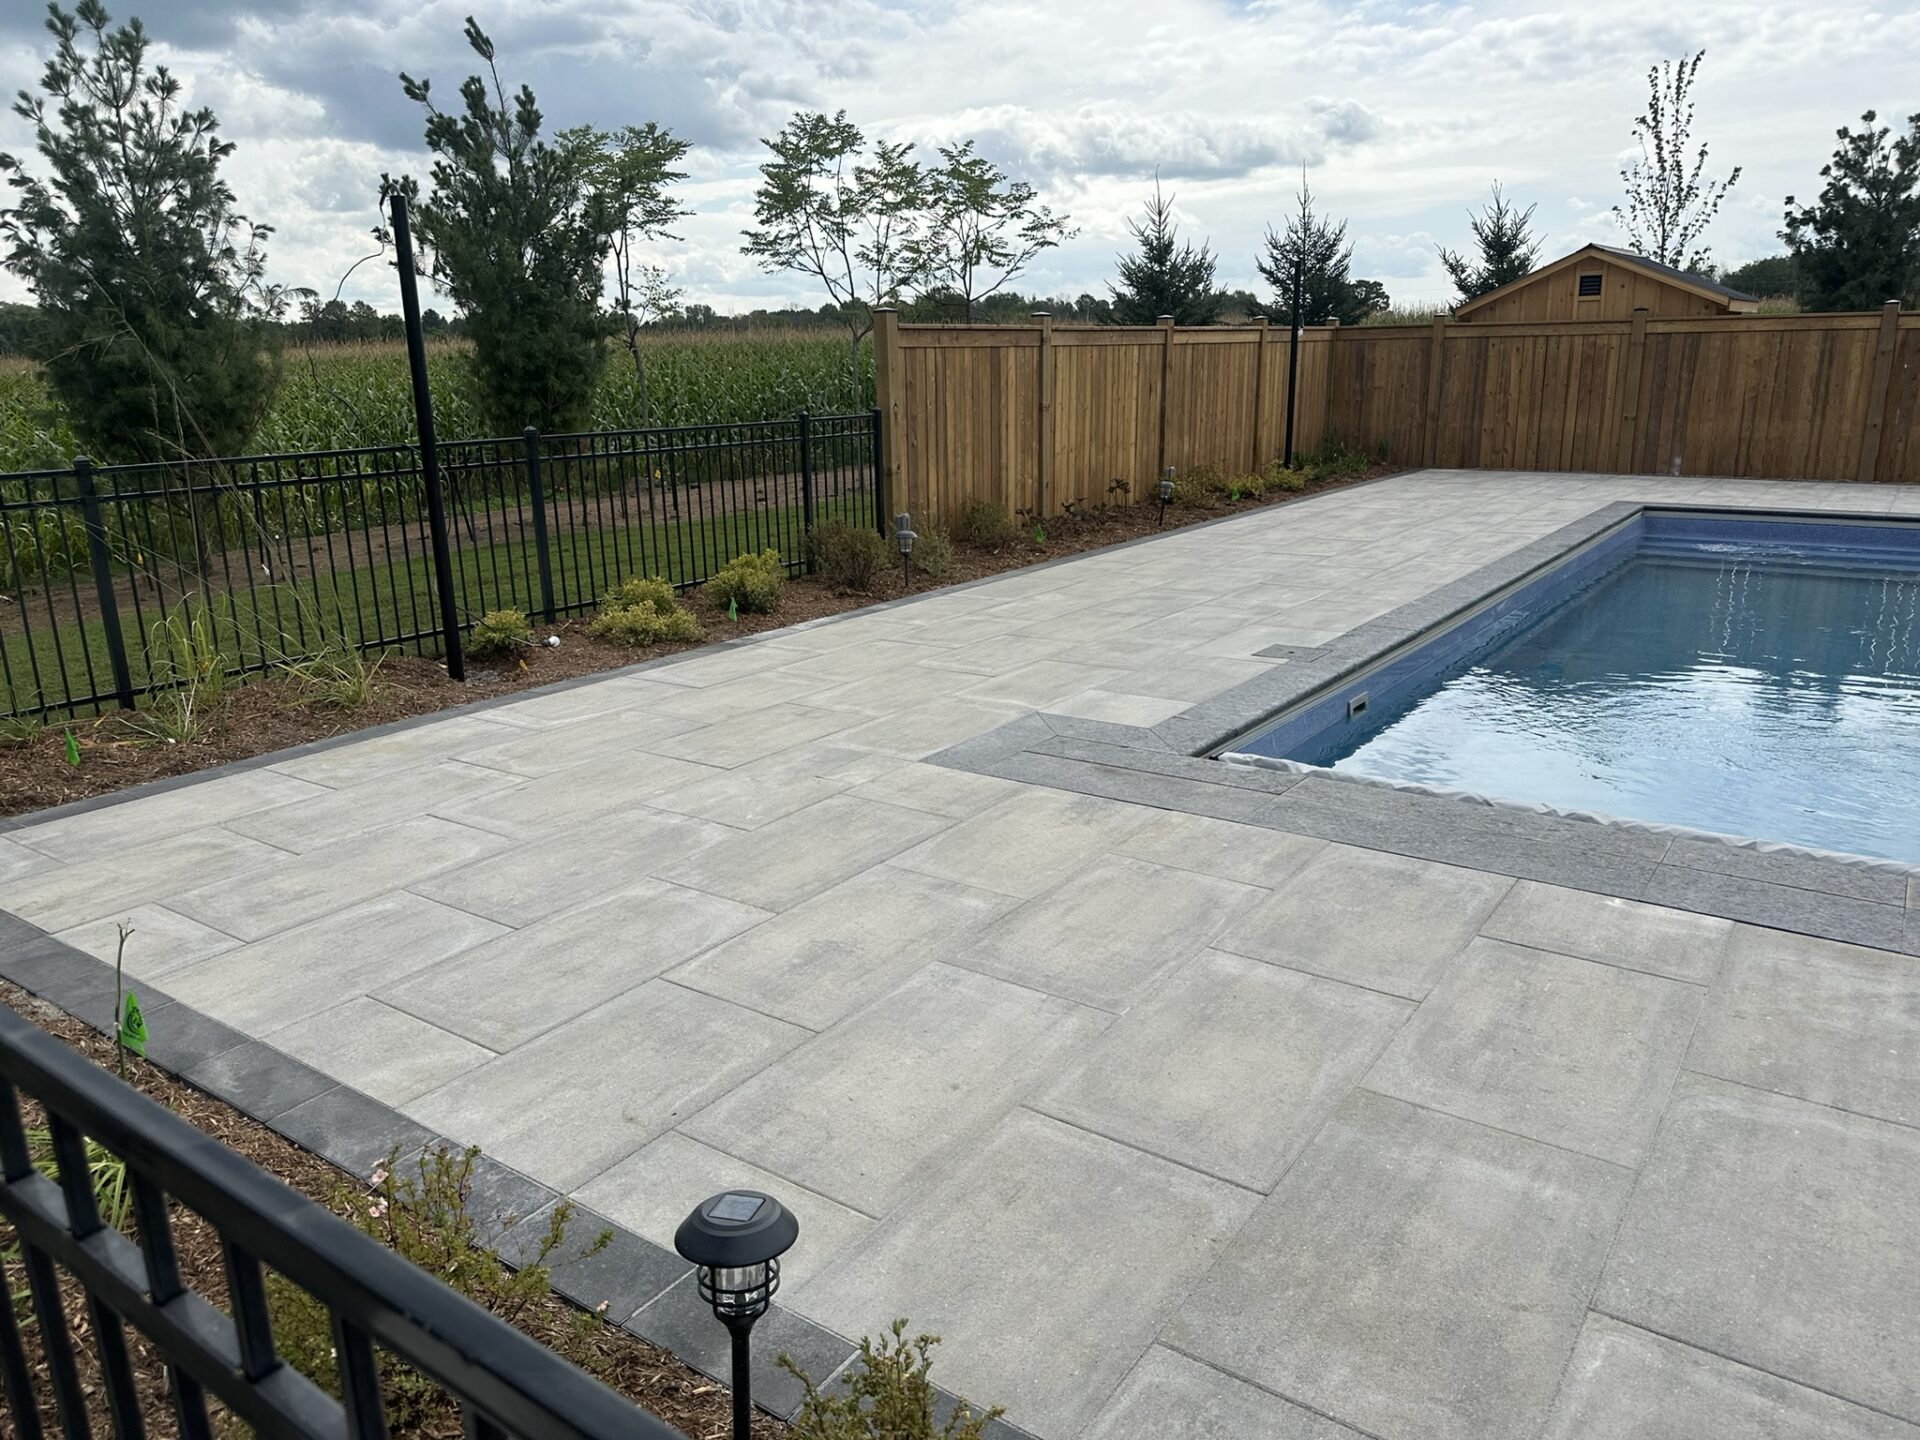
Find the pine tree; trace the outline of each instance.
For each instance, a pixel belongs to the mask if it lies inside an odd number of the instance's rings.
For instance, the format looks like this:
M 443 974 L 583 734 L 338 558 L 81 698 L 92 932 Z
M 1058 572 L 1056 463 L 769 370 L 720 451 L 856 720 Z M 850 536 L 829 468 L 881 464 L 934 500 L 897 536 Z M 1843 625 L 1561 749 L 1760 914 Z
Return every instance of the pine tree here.
M 1289 325 L 1294 324 L 1292 301 L 1295 266 L 1300 265 L 1302 275 L 1300 324 L 1309 325 L 1335 321 L 1347 325 L 1356 324 L 1391 302 L 1379 282 L 1356 280 L 1351 275 L 1353 244 L 1346 239 L 1346 222 L 1334 223 L 1314 212 L 1312 195 L 1303 176 L 1295 214 L 1288 219 L 1284 234 L 1268 228 L 1264 243 L 1264 256 L 1255 260 L 1260 274 L 1274 290 L 1271 313 Z
M 1909 117 L 1907 134 L 1895 138 L 1888 127 L 1875 128 L 1876 112 L 1865 111 L 1859 132 L 1843 126 L 1836 134 L 1842 143 L 1821 173 L 1826 182 L 1816 204 L 1797 208 L 1789 195 L 1782 238 L 1789 243 L 1799 280 L 1799 299 L 1804 309 L 1818 311 L 1870 309 L 1892 299 L 1920 300 L 1920 114 Z
M 1471 256 L 1441 248 L 1438 256 L 1454 282 L 1462 303 L 1470 301 L 1523 277 L 1533 270 L 1541 242 L 1529 229 L 1535 206 L 1520 210 L 1508 203 L 1497 180 L 1492 186 L 1492 203 L 1478 216 L 1469 211 L 1470 224 L 1478 254 Z
M 1173 216 L 1173 197 L 1163 197 L 1156 174 L 1155 192 L 1141 221 L 1127 223 L 1138 245 L 1134 255 L 1118 257 L 1119 283 L 1109 285 L 1115 322 L 1127 325 L 1151 325 L 1162 315 L 1171 315 L 1178 325 L 1207 325 L 1215 322 L 1223 299 L 1215 283 L 1216 259 L 1204 244 L 1197 250 L 1189 243 L 1179 244 Z

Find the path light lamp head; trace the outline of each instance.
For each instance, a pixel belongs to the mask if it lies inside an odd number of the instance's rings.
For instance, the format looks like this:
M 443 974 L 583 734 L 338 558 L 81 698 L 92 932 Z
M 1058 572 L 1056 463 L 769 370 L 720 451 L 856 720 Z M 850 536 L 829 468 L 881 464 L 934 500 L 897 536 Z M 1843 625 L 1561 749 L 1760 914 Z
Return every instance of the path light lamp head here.
M 1174 486 L 1175 467 L 1169 466 L 1164 469 L 1157 486 L 1157 495 L 1159 503 L 1159 524 L 1163 526 L 1166 508 L 1173 496 Z
M 682 1258 L 696 1266 L 697 1292 L 732 1335 L 733 1433 L 737 1440 L 747 1440 L 751 1426 L 749 1335 L 753 1324 L 766 1312 L 780 1282 L 780 1259 L 796 1242 L 799 1228 L 796 1218 L 771 1196 L 752 1190 L 731 1190 L 710 1197 L 697 1205 L 675 1232 L 675 1248 Z
M 910 513 L 903 512 L 894 517 L 895 542 L 902 561 L 903 573 L 903 586 L 910 586 L 910 559 L 917 536 L 911 525 Z

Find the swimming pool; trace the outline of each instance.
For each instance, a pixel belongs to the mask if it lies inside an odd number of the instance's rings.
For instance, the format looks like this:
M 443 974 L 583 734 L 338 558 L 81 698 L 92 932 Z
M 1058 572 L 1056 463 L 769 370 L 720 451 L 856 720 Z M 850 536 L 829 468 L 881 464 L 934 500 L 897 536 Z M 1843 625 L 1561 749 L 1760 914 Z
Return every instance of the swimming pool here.
M 1500 799 L 1920 864 L 1920 525 L 1647 511 L 1467 615 L 1304 702 L 1228 748 L 1385 780 L 1462 791 Z

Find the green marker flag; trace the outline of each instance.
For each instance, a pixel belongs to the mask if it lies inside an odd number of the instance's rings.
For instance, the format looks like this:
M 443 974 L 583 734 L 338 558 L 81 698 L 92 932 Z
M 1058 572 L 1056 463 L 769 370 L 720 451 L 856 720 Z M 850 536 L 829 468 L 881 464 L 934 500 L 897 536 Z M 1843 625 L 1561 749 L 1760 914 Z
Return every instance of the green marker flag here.
M 77 768 L 80 763 L 80 751 L 72 731 L 69 727 L 65 732 L 65 755 L 69 765 Z
M 125 997 L 119 1032 L 119 1042 L 126 1049 L 144 1058 L 148 1035 L 141 1009 L 135 993 L 129 991 Z
M 737 596 L 729 599 L 727 617 L 730 622 L 737 622 L 738 618 Z

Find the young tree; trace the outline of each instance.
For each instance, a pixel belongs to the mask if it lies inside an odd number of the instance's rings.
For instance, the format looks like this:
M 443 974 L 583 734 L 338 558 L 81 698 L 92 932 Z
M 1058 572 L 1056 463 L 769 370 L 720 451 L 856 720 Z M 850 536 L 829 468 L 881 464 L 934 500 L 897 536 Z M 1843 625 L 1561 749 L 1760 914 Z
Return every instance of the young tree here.
M 762 181 L 755 193 L 755 228 L 745 231 L 744 252 L 770 273 L 793 272 L 820 281 L 848 331 L 850 369 L 856 394 L 860 389 L 860 344 L 872 328 L 872 310 L 898 302 L 903 290 L 920 278 L 924 262 L 917 247 L 926 180 L 907 143 L 876 142 L 868 159 L 866 136 L 841 111 L 831 117 L 819 112 L 798 112 L 774 138 L 762 140 L 773 156 L 761 166 Z
M 672 236 L 669 226 L 693 213 L 669 193 L 671 186 L 686 177 L 676 166 L 689 150 L 691 143 L 650 122 L 643 126 L 626 126 L 616 132 L 587 132 L 594 156 L 593 181 L 612 220 L 610 254 L 615 291 L 614 309 L 637 379 L 642 427 L 651 423 L 647 378 L 639 336 L 644 325 L 676 311 L 683 294 L 670 283 L 665 268 L 638 259 L 637 244 Z
M 1536 206 L 1532 204 L 1521 210 L 1507 202 L 1498 181 L 1492 184 L 1492 201 L 1481 214 L 1468 213 L 1478 255 L 1468 255 L 1441 248 L 1437 254 L 1455 284 L 1462 304 L 1524 277 L 1533 270 L 1541 242 L 1529 229 Z
M 100 0 L 81 0 L 73 13 L 50 4 L 46 25 L 56 44 L 40 80 L 44 98 L 20 93 L 13 110 L 31 126 L 48 174 L 32 174 L 20 157 L 0 154 L 0 170 L 17 193 L 17 204 L 0 212 L 6 267 L 27 282 L 39 303 L 34 348 L 76 432 L 97 456 L 125 460 L 231 455 L 243 451 L 270 403 L 281 372 L 266 322 L 279 313 L 283 297 L 264 281 L 268 227 L 247 221 L 219 170 L 232 151 L 209 108 L 182 109 L 180 84 L 164 66 L 148 67 L 149 36 L 136 18 L 115 29 Z
M 1704 178 L 1709 148 L 1704 142 L 1690 154 L 1694 108 L 1691 92 L 1705 50 L 1678 61 L 1662 62 L 1648 71 L 1649 97 L 1647 108 L 1632 125 L 1640 148 L 1640 158 L 1622 167 L 1620 174 L 1626 190 L 1626 205 L 1613 207 L 1613 214 L 1625 231 L 1629 248 L 1656 262 L 1684 270 L 1701 271 L 1711 264 L 1709 248 L 1697 243 L 1742 172 L 1738 166 L 1719 182 Z
M 1026 182 L 1012 182 L 991 162 L 975 154 L 972 140 L 957 145 L 939 147 L 943 164 L 925 175 L 926 220 L 914 248 L 919 261 L 919 279 L 931 290 L 948 290 L 970 324 L 976 303 L 1005 286 L 1039 254 L 1078 233 L 1038 202 L 1034 188 Z
M 436 156 L 431 170 L 432 192 L 417 208 L 416 230 L 426 250 L 430 275 L 464 316 L 472 343 L 470 362 L 481 414 L 496 433 L 515 433 L 529 424 L 553 431 L 579 428 L 588 422 L 592 397 L 605 357 L 598 320 L 604 262 L 616 222 L 593 180 L 598 156 L 589 132 L 569 131 L 549 143 L 540 138 L 543 117 L 528 86 L 509 98 L 500 79 L 492 42 L 469 16 L 464 35 L 488 73 L 469 77 L 460 88 L 464 111 L 450 114 L 435 105 L 428 81 L 401 74 L 404 93 L 426 111 L 426 142 Z M 418 197 L 417 181 L 383 177 L 383 187 Z
M 1317 324 L 1332 320 L 1347 325 L 1356 324 L 1388 303 L 1384 289 L 1378 282 L 1355 280 L 1351 274 L 1353 246 L 1346 238 L 1346 222 L 1336 224 L 1313 212 L 1313 197 L 1303 174 L 1295 215 L 1289 217 L 1284 234 L 1269 227 L 1264 240 L 1264 255 L 1256 258 L 1257 270 L 1275 291 L 1270 313 L 1290 326 L 1295 322 L 1292 300 L 1296 264 L 1302 268 L 1300 325 Z
M 1888 126 L 1875 127 L 1876 111 L 1864 112 L 1860 131 L 1844 127 L 1836 132 L 1841 143 L 1830 162 L 1820 172 L 1825 182 L 1817 203 L 1797 208 L 1789 195 L 1782 238 L 1789 244 L 1799 279 L 1798 296 L 1805 309 L 1819 311 L 1870 309 L 1892 299 L 1920 300 L 1920 113 L 1909 117 L 1906 135 L 1895 136 Z
M 1118 258 L 1120 284 L 1110 284 L 1114 315 L 1121 325 L 1151 325 L 1162 315 L 1172 315 L 1178 325 L 1204 325 L 1214 323 L 1223 301 L 1215 279 L 1216 258 L 1204 244 L 1197 250 L 1189 243 L 1179 245 L 1173 215 L 1173 197 L 1163 198 L 1156 173 L 1155 190 L 1142 220 L 1127 223 L 1138 245 L 1135 254 Z

